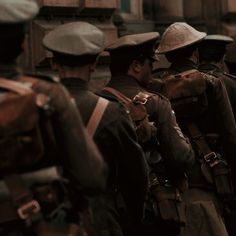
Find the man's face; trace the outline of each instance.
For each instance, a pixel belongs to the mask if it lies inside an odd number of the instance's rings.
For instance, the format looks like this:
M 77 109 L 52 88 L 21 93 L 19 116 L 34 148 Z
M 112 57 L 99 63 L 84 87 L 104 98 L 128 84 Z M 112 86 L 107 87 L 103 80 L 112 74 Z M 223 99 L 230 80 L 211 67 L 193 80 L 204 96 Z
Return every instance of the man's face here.
M 148 85 L 151 80 L 152 80 L 152 76 L 153 64 L 154 60 L 151 58 L 146 58 L 142 64 L 141 63 L 140 77 L 140 81 L 144 86 Z

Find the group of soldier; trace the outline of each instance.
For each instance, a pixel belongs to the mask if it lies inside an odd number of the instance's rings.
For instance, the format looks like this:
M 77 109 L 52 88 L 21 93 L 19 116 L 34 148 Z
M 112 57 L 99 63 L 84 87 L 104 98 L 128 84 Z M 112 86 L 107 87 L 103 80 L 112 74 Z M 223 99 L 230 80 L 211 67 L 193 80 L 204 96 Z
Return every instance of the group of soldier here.
M 86 22 L 77 21 L 60 25 L 46 35 L 41 44 L 52 53 L 51 64 L 53 70 L 57 71 L 59 79 L 55 79 L 48 76 L 25 74 L 17 64 L 17 58 L 23 51 L 29 23 L 37 14 L 39 10 L 37 4 L 31 0 L 0 0 L 0 157 L 1 180 L 0 185 L 0 235 L 27 235 L 150 236 L 154 235 L 169 236 L 219 236 L 236 235 L 234 221 L 236 214 L 234 192 L 236 165 L 234 156 L 236 152 L 235 93 L 235 77 L 228 72 L 224 62 L 225 46 L 233 40 L 229 37 L 218 35 L 207 35 L 182 22 L 177 22 L 169 26 L 161 36 L 156 32 L 143 33 L 120 37 L 110 45 L 105 47 L 103 33 L 95 26 Z M 88 85 L 97 63 L 99 56 L 105 50 L 109 53 L 111 78 L 105 89 L 96 93 L 91 92 Z M 153 71 L 153 65 L 158 63 L 158 54 L 164 54 L 171 64 L 169 68 Z M 131 111 L 137 105 L 138 116 L 141 112 L 146 116 L 135 122 Z M 120 98 L 117 93 L 128 101 L 130 108 Z M 38 139 L 40 133 L 40 146 Z

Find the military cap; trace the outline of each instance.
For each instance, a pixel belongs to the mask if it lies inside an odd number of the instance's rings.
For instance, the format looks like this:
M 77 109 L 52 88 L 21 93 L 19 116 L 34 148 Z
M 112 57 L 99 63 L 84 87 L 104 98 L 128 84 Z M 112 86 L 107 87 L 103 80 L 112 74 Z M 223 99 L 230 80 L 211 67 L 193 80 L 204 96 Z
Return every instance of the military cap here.
M 36 16 L 39 10 L 39 8 L 37 4 L 34 0 L 0 0 L 0 24 L 7 24 L 5 23 L 13 24 L 26 22 L 30 20 Z
M 44 47 L 50 51 L 67 55 L 75 56 L 90 55 L 94 55 L 99 53 L 103 51 L 104 47 L 104 37 L 103 32 L 93 25 L 86 22 L 77 21 L 75 22 L 64 24 L 57 27 L 46 35 L 43 39 L 43 43 Z
M 121 37 L 114 43 L 108 46 L 105 50 L 108 51 L 119 50 L 124 48 L 140 46 L 140 45 L 145 44 L 152 41 L 156 41 L 159 37 L 160 36 L 158 32 L 150 32 L 148 33 L 142 33 L 138 34 L 128 35 Z
M 159 60 L 157 56 L 155 54 L 155 49 L 154 47 L 158 38 L 160 36 L 158 32 L 151 32 L 147 33 L 144 33 L 128 35 L 119 38 L 112 44 L 108 46 L 105 50 L 109 52 L 112 58 L 116 57 L 117 58 L 121 57 L 124 59 L 123 60 L 127 59 L 134 59 L 141 56 L 152 58 L 153 61 L 157 61 Z M 127 56 L 124 58 L 124 54 Z
M 203 57 L 208 54 L 209 55 L 224 54 L 226 49 L 226 45 L 233 42 L 233 39 L 230 37 L 224 35 L 212 34 L 213 35 L 208 35 L 203 39 L 198 48 L 199 48 L 200 56 Z
M 236 61 L 236 35 L 232 35 L 233 42 L 229 44 L 227 44 L 226 49 L 226 55 L 225 59 L 228 63 L 229 62 L 235 63 Z
M 212 35 L 208 35 L 202 40 L 205 41 L 211 41 L 222 42 L 224 44 L 228 44 L 232 42 L 233 42 L 233 38 L 229 37 L 230 36 L 215 34 L 210 34 Z
M 175 22 L 168 27 L 163 34 L 158 48 L 156 52 L 160 54 L 162 54 L 182 48 L 191 45 L 200 41 L 206 36 L 206 32 L 201 32 L 184 22 Z

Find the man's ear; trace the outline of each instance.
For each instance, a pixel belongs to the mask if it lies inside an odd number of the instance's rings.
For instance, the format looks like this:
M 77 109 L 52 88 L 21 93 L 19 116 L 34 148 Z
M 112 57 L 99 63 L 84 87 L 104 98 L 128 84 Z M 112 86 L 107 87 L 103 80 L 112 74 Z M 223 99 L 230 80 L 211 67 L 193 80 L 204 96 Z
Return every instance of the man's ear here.
M 50 65 L 53 70 L 58 70 L 58 65 L 54 59 L 55 58 L 50 58 Z
M 192 57 L 192 58 L 194 61 L 194 62 L 198 64 L 199 62 L 199 51 L 197 47 L 193 52 Z
M 21 48 L 23 52 L 27 49 L 27 43 L 28 37 L 26 34 L 23 39 L 21 44 Z
M 139 61 L 135 60 L 133 60 L 133 61 L 130 66 L 130 67 L 135 73 L 139 73 L 142 69 L 142 65 Z
M 97 57 L 95 61 L 95 62 L 90 65 L 90 72 L 94 72 L 96 69 L 96 68 L 98 61 L 99 57 Z

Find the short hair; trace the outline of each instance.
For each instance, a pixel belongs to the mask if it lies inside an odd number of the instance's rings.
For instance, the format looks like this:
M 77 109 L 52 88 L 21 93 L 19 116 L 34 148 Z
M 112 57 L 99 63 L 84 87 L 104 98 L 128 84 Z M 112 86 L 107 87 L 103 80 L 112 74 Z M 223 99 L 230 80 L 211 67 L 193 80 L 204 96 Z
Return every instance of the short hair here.
M 177 62 L 180 60 L 182 60 L 184 58 L 190 58 L 192 55 L 194 51 L 195 49 L 196 51 L 197 45 L 198 44 L 193 44 L 188 46 L 187 46 L 183 48 L 177 49 L 166 53 L 165 55 L 167 59 L 170 63 Z
M 200 44 L 199 45 L 199 58 L 200 62 L 204 62 L 202 61 L 209 62 L 219 62 L 224 56 L 226 48 L 226 43 L 224 42 L 212 41 L 208 40 L 210 41 L 204 41 Z
M 62 66 L 75 67 L 83 66 L 86 65 L 91 64 L 95 62 L 98 56 L 98 54 L 94 55 L 87 55 L 77 56 L 64 54 L 56 52 L 53 52 L 53 60 L 57 63 Z
M 154 57 L 153 56 L 155 51 L 154 50 L 154 46 L 155 46 L 153 41 L 152 41 L 145 44 L 136 46 L 119 48 L 120 49 L 110 51 L 110 69 L 112 76 L 128 74 L 127 73 L 128 71 L 130 66 L 134 60 L 136 60 L 142 64 L 144 63 L 145 59 Z

